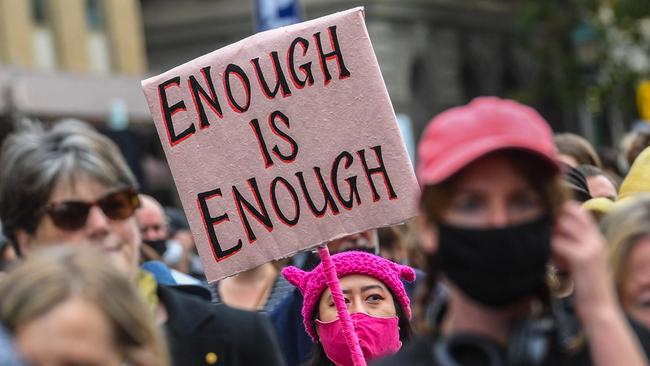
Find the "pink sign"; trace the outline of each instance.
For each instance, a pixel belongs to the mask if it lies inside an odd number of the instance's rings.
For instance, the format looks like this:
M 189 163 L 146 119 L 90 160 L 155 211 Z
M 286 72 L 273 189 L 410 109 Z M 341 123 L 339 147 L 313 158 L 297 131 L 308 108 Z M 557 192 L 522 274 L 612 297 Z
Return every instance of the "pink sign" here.
M 341 236 L 403 221 L 417 214 L 417 197 L 419 190 L 365 26 L 362 7 L 313 20 L 257 34 L 191 61 L 162 74 L 143 81 L 142 86 L 209 280 L 214 281 Z

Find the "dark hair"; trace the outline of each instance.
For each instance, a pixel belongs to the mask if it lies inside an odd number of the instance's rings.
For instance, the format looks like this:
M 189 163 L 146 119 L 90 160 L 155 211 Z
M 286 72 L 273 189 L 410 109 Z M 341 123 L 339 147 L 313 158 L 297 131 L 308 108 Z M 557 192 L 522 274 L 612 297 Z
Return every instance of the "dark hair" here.
M 406 316 L 400 304 L 394 294 L 389 290 L 396 308 L 396 314 L 398 318 L 399 333 L 400 339 L 404 345 L 406 343 L 413 337 L 413 333 L 410 321 Z M 335 366 L 333 362 L 327 358 L 322 345 L 318 340 L 312 349 L 312 359 L 305 365 L 314 366 Z M 316 329 L 316 324 L 315 320 L 320 316 L 317 309 L 313 320 L 312 321 L 314 329 Z
M 564 176 L 564 182 L 566 186 L 570 189 L 573 194 L 573 198 L 577 201 L 582 203 L 592 198 L 591 194 L 589 190 L 587 182 L 586 177 L 581 171 L 565 163 L 561 163 L 563 168 Z

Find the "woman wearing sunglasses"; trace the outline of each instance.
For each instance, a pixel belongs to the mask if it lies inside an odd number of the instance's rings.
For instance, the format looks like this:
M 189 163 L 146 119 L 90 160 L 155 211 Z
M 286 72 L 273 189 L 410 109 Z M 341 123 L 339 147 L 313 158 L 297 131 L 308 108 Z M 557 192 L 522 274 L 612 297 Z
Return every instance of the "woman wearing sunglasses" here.
M 38 131 L 38 127 L 8 137 L 2 153 L 2 185 L 0 214 L 3 218 L 3 229 L 20 255 L 28 255 L 33 248 L 55 244 L 77 245 L 86 244 L 94 246 L 105 252 L 118 266 L 132 277 L 136 275 L 139 255 L 140 237 L 133 213 L 138 206 L 136 183 L 135 179 L 115 145 L 83 124 L 74 122 L 64 124 L 56 131 Z
M 4 143 L 0 160 L 0 217 L 5 235 L 13 242 L 20 255 L 27 256 L 35 249 L 53 245 L 81 246 L 89 245 L 102 250 L 113 263 L 139 285 L 139 290 L 155 315 L 159 324 L 164 324 L 174 365 L 220 364 L 225 365 L 282 364 L 270 323 L 260 315 L 245 312 L 226 307 L 215 308 L 210 303 L 176 289 L 157 285 L 152 277 L 138 267 L 141 238 L 134 212 L 139 205 L 136 181 L 116 145 L 107 138 L 83 123 L 71 121 L 57 124 L 46 130 L 37 125 L 29 126 L 9 136 Z

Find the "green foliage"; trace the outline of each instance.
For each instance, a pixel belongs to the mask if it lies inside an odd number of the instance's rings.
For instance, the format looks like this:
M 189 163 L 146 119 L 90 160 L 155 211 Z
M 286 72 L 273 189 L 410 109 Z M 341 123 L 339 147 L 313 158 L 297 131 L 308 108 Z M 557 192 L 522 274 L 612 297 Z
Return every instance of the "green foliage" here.
M 620 108 L 629 119 L 636 119 L 636 109 L 633 102 L 634 90 L 639 80 L 650 77 L 650 20 L 650 0 L 521 0 L 517 2 L 516 17 L 517 33 L 522 44 L 531 51 L 540 64 L 541 70 L 530 90 L 515 92 L 523 99 L 552 100 L 563 108 L 573 108 L 580 103 L 585 103 L 593 115 L 599 115 L 606 105 Z

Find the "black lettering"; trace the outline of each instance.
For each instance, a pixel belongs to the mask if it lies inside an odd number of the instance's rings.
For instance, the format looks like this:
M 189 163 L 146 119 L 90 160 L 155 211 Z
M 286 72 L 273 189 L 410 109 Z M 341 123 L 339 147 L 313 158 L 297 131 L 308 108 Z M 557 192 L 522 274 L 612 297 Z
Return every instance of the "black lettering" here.
M 296 71 L 295 66 L 295 60 L 294 55 L 296 46 L 301 45 L 303 51 L 301 56 L 305 56 L 307 51 L 309 47 L 309 43 L 305 38 L 299 37 L 292 42 L 288 50 L 288 55 L 287 55 L 289 66 L 290 75 L 293 82 L 297 89 L 302 89 L 307 83 L 311 86 L 315 82 L 311 70 L 311 66 L 312 62 L 308 62 L 301 65 L 297 68 L 303 73 L 305 79 L 300 79 Z
M 344 151 L 336 157 L 332 166 L 331 177 L 332 185 L 335 193 L 340 203 L 348 210 L 352 208 L 354 203 L 354 199 L 356 196 L 357 205 L 361 205 L 361 201 L 356 182 L 357 179 L 356 175 L 345 179 L 350 189 L 349 197 L 347 200 L 343 198 L 338 185 L 338 176 L 339 166 L 342 160 L 345 159 L 344 168 L 347 169 L 351 166 L 354 160 L 353 156 L 348 151 Z
M 185 102 L 182 100 L 176 103 L 170 107 L 167 98 L 166 89 L 172 86 L 180 86 L 180 77 L 178 76 L 164 82 L 158 86 L 160 104 L 169 140 L 172 147 L 176 145 L 193 134 L 196 130 L 193 123 L 179 134 L 175 133 L 172 117 L 177 112 L 186 110 Z
M 269 117 L 269 123 L 272 131 L 291 146 L 291 153 L 288 155 L 283 154 L 280 150 L 276 143 L 272 149 L 274 154 L 282 160 L 286 162 L 292 162 L 296 158 L 298 151 L 298 145 L 296 141 L 289 135 L 278 128 L 277 123 L 278 119 L 288 127 L 286 128 L 290 128 L 289 118 L 280 111 L 273 111 Z
M 278 176 L 272 181 L 271 186 L 271 199 L 273 207 L 277 215 L 285 224 L 289 226 L 293 226 L 297 224 L 299 220 L 300 216 L 300 207 L 298 202 L 298 198 L 297 194 L 295 190 L 287 180 L 283 178 Z M 294 210 L 295 214 L 293 219 L 287 218 L 279 206 L 276 193 L 276 187 L 279 182 L 283 184 L 291 196 L 294 204 Z
M 209 95 L 197 80 L 195 76 L 191 75 L 188 80 L 188 84 L 191 91 L 194 103 L 199 117 L 200 125 L 201 129 L 210 126 L 204 107 L 203 102 L 205 100 L 216 115 L 217 114 L 221 119 L 223 116 L 222 110 L 219 103 L 210 73 L 210 66 L 206 66 L 200 70 L 209 90 Z
M 324 77 L 324 85 L 328 84 L 332 78 L 327 66 L 327 60 L 334 59 L 336 60 L 339 68 L 339 80 L 350 76 L 350 71 L 346 68 L 338 41 L 336 30 L 336 26 L 330 26 L 328 28 L 332 52 L 325 54 L 323 52 L 320 35 L 320 32 L 315 33 L 314 36 L 319 54 L 321 67 Z
M 322 176 L 320 168 L 314 167 L 313 169 L 315 174 L 318 179 L 322 194 L 323 194 L 324 203 L 321 209 L 316 208 L 316 207 L 309 192 L 302 172 L 298 172 L 295 174 L 299 180 L 300 185 L 309 207 L 313 214 L 317 217 L 322 217 L 327 210 L 328 206 L 331 207 L 332 214 L 339 214 L 339 210 L 331 194 L 328 189 Z
M 259 57 L 251 60 L 254 66 L 258 81 L 264 92 L 267 98 L 274 98 L 280 89 L 284 98 L 292 93 L 291 92 L 283 71 L 281 67 L 277 52 L 273 51 L 270 55 L 271 56 L 276 77 L 276 82 L 275 87 L 273 91 L 271 91 L 261 69 L 259 62 Z
M 226 68 L 224 73 L 224 77 L 225 89 L 227 95 L 227 99 L 233 111 L 240 113 L 247 111 L 250 105 L 251 95 L 251 91 L 250 82 L 247 76 L 243 70 L 237 65 L 233 64 L 229 64 Z M 238 77 L 243 87 L 246 94 L 246 103 L 242 107 L 235 99 L 233 95 L 230 82 L 231 73 Z
M 268 212 L 261 197 L 255 178 L 251 178 L 247 180 L 259 208 L 259 210 L 244 198 L 236 187 L 232 186 L 234 200 L 236 203 L 240 218 L 245 227 L 249 243 L 253 243 L 257 239 L 248 219 L 248 216 L 243 211 L 244 208 L 259 222 L 264 225 L 267 231 L 271 232 L 273 229 L 273 224 L 270 219 Z
M 252 128 L 258 142 L 259 148 L 265 163 L 265 168 L 269 168 L 274 164 L 268 150 L 267 146 L 260 128 L 259 123 L 257 119 L 252 119 L 249 124 Z
M 207 201 L 213 197 L 221 197 L 221 190 L 218 188 L 210 191 L 199 193 L 197 196 L 197 200 L 202 217 L 216 261 L 219 261 L 241 250 L 242 246 L 242 241 L 240 238 L 236 246 L 224 250 L 219 242 L 215 229 L 215 226 L 225 221 L 229 221 L 229 217 L 226 213 L 216 217 L 212 217 L 209 212 Z
M 379 164 L 379 166 L 375 168 L 368 168 L 368 165 L 365 159 L 365 151 L 361 150 L 357 151 L 358 155 L 359 155 L 369 184 L 373 194 L 373 201 L 378 201 L 380 197 L 372 179 L 372 174 L 381 174 L 384 179 L 384 183 L 389 194 L 389 199 L 393 199 L 397 198 L 391 183 L 386 169 L 383 160 L 381 150 L 381 146 L 378 145 L 370 148 L 374 151 L 377 160 Z

